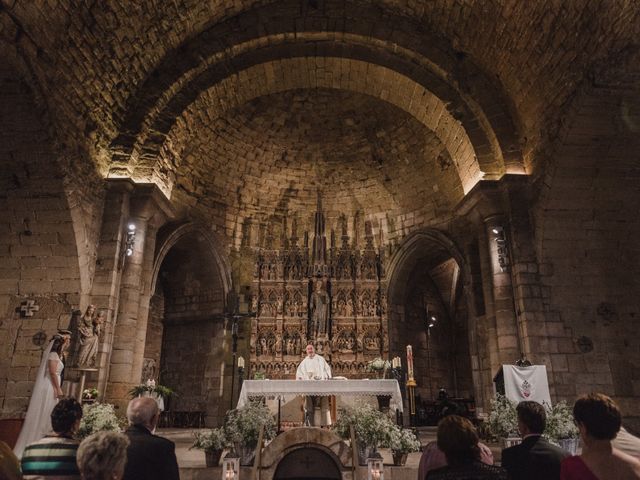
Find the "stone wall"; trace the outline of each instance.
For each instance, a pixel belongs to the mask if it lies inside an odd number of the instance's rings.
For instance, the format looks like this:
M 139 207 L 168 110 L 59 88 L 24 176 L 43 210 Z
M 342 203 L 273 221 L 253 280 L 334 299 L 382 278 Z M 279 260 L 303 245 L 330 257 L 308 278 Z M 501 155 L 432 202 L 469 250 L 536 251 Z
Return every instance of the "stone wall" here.
M 640 355 L 637 339 L 640 317 L 638 298 L 640 271 L 640 253 L 637 240 L 640 228 L 636 210 L 640 198 L 637 187 L 637 153 L 640 148 L 639 105 L 637 91 L 616 88 L 594 87 L 586 90 L 576 100 L 568 114 L 568 121 L 559 145 L 552 158 L 541 200 L 536 211 L 536 233 L 542 289 L 540 293 L 548 323 L 547 340 L 536 345 L 536 349 L 549 352 L 556 392 L 560 398 L 573 399 L 576 395 L 594 390 L 615 395 L 626 415 L 640 416 L 637 400 L 640 390 Z
M 72 309 L 79 305 L 81 297 L 80 273 L 74 226 L 62 181 L 58 172 L 55 154 L 30 90 L 23 82 L 13 78 L 14 72 L 0 67 L 0 210 L 2 214 L 0 221 L 0 336 L 4 339 L 0 344 L 0 416 L 19 416 L 26 410 L 33 381 L 46 342 L 57 329 L 68 326 Z M 33 316 L 23 316 L 21 309 L 28 300 L 40 310 L 26 311 Z

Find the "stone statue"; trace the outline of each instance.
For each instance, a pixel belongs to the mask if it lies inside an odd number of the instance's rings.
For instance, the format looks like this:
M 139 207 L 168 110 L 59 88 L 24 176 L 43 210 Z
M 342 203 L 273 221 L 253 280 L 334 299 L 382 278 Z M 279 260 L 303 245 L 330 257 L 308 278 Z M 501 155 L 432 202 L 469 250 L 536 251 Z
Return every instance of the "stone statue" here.
M 322 335 L 326 335 L 328 326 L 329 300 L 329 296 L 324 288 L 321 280 L 317 280 L 315 284 L 315 289 L 311 296 L 309 306 L 311 317 L 312 328 L 316 338 Z
M 77 335 L 79 346 L 77 361 L 78 367 L 94 367 L 98 350 L 99 338 L 104 320 L 104 312 L 100 312 L 96 314 L 96 307 L 93 305 L 89 305 L 79 321 Z

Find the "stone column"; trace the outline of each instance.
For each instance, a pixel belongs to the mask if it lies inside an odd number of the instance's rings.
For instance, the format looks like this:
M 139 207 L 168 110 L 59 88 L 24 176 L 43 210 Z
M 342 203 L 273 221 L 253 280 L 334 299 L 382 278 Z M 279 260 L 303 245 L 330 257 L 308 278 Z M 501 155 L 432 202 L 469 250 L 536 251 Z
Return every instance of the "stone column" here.
M 511 275 L 511 266 L 508 230 L 505 218 L 501 215 L 493 215 L 484 219 L 486 239 L 486 244 L 489 254 L 491 282 L 498 351 L 498 359 L 501 364 L 511 364 L 519 358 L 521 350 L 515 308 Z
M 156 233 L 158 228 L 170 215 L 167 201 L 153 185 L 136 185 L 136 190 L 132 195 L 130 202 L 130 215 L 125 225 L 131 224 L 135 226 L 135 239 L 131 255 L 123 257 L 124 261 L 119 289 L 119 296 L 110 361 L 106 398 L 122 408 L 128 403 L 128 391 L 134 386 L 140 383 L 141 377 L 149 309 L 151 277 L 153 269 Z
M 109 400 L 118 403 L 126 400 L 128 391 L 132 385 L 139 383 L 139 378 L 134 379 L 133 370 L 134 356 L 138 326 L 138 315 L 140 306 L 143 265 L 145 259 L 148 219 L 140 216 L 131 216 L 128 221 L 136 227 L 136 235 L 132 255 L 125 257 L 120 289 L 119 302 L 112 349 L 107 394 Z
M 99 244 L 97 251 L 96 269 L 91 292 L 91 303 L 95 304 L 98 309 L 106 309 L 106 315 L 103 333 L 97 360 L 98 368 L 98 388 L 101 398 L 105 398 L 105 394 L 108 376 L 109 358 L 113 342 L 114 324 L 118 308 L 122 261 L 123 236 L 126 229 L 126 221 L 129 217 L 130 201 L 130 196 L 134 188 L 134 183 L 127 180 L 109 181 L 107 195 L 105 200 Z

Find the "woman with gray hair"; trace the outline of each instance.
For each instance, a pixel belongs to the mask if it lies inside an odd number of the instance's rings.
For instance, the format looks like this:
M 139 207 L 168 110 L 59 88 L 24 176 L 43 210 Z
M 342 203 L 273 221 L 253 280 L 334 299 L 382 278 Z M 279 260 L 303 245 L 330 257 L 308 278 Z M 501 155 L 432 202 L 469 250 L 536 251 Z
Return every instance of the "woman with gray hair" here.
M 77 454 L 77 463 L 83 480 L 120 480 L 123 476 L 127 458 L 127 449 L 129 441 L 125 434 L 111 431 L 102 431 L 91 435 L 83 440 L 80 445 Z

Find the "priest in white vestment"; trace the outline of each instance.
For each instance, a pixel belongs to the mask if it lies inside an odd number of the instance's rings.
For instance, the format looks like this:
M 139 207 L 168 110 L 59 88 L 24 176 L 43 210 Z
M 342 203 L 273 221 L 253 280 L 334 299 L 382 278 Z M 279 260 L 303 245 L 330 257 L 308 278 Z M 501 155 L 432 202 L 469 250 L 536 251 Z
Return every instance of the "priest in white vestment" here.
M 322 356 L 315 354 L 315 349 L 312 344 L 308 344 L 306 348 L 307 357 L 300 363 L 297 369 L 296 376 L 296 380 L 325 380 L 331 378 L 331 368 Z M 305 396 L 305 425 L 312 426 L 327 426 L 331 425 L 331 418 L 329 408 L 329 398 L 326 396 Z

